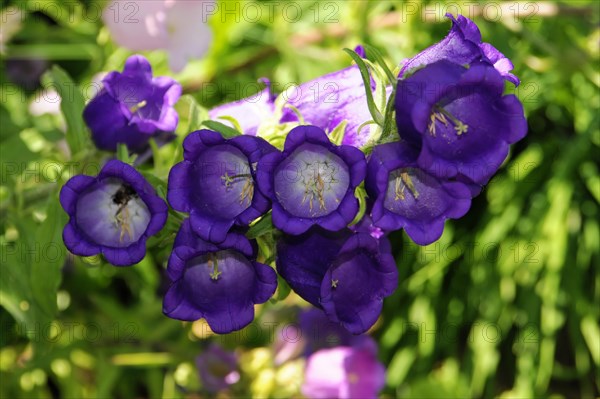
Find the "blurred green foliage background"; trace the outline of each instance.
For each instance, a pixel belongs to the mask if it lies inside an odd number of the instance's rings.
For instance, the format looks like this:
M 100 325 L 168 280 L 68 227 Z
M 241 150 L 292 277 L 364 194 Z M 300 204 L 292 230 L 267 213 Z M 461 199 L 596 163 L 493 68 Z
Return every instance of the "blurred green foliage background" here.
M 477 22 L 484 37 L 512 60 L 522 84 L 514 90 L 524 104 L 529 123 L 529 135 L 513 147 L 509 159 L 473 204 L 468 216 L 448 223 L 441 241 L 419 249 L 402 232 L 391 236 L 401 278 L 397 292 L 386 300 L 383 315 L 371 332 L 379 344 L 379 357 L 387 368 L 387 384 L 382 396 L 409 398 L 504 397 L 593 397 L 599 395 L 600 336 L 599 117 L 600 5 L 593 0 L 553 2 L 474 2 L 300 1 L 285 14 L 281 3 L 261 2 L 262 17 L 243 15 L 246 2 L 228 2 L 231 10 L 237 4 L 238 15 L 216 15 L 211 21 L 215 39 L 205 59 L 191 62 L 180 75 L 170 72 L 164 51 L 146 52 L 157 75 L 172 75 L 204 108 L 245 97 L 261 89 L 256 79 L 268 76 L 277 91 L 351 64 L 343 50 L 365 42 L 383 50 L 392 66 L 443 38 L 450 26 L 443 13 L 460 11 Z M 94 1 L 64 2 L 23 0 L 3 2 L 3 32 L 9 29 L 4 17 L 19 7 L 21 25 L 9 42 L 3 44 L 0 81 L 2 88 L 0 139 L 1 162 L 0 215 L 1 284 L 0 289 L 0 395 L 7 398 L 88 397 L 204 397 L 192 360 L 212 340 L 241 353 L 244 374 L 235 393 L 240 397 L 297 397 L 298 364 L 282 372 L 274 367 L 267 350 L 274 338 L 261 328 L 214 338 L 202 323 L 182 323 L 162 316 L 161 305 L 165 284 L 162 273 L 170 248 L 162 242 L 170 237 L 165 233 L 149 244 L 153 248 L 140 264 L 130 268 L 114 268 L 97 257 L 81 259 L 67 255 L 60 236 L 66 217 L 58 203 L 59 187 L 74 173 L 94 174 L 107 155 L 88 150 L 71 155 L 64 140 L 62 116 L 31 114 L 30 105 L 43 85 L 62 81 L 63 104 L 93 95 L 96 73 L 121 68 L 130 52 L 113 43 L 98 14 L 105 3 Z M 260 306 L 256 324 L 290 322 L 303 302 L 292 294 L 284 300 Z M 147 171 L 160 186 L 176 156 L 172 147 L 161 150 L 163 163 Z M 179 134 L 187 134 L 189 104 L 181 100 Z M 49 68 L 55 64 L 67 72 L 77 86 L 58 70 Z M 77 116 L 66 117 L 69 130 Z

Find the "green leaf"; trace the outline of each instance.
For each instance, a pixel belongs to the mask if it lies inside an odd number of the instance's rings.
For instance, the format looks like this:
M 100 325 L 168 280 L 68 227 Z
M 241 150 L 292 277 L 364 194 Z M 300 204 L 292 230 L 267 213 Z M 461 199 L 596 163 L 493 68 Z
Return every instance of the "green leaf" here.
M 382 114 L 378 110 L 373 98 L 373 94 L 371 90 L 370 74 L 368 68 L 362 58 L 355 52 L 349 49 L 345 48 L 344 51 L 349 54 L 351 58 L 355 61 L 360 71 L 364 86 L 369 110 L 374 120 L 378 125 L 383 126 L 384 124 L 384 119 Z
M 126 144 L 124 143 L 117 143 L 117 159 L 122 162 L 129 164 L 132 164 L 132 158 L 130 158 L 128 149 Z
M 66 259 L 67 252 L 62 241 L 61 234 L 67 218 L 59 203 L 57 192 L 50 197 L 46 213 L 46 218 L 40 226 L 28 219 L 20 219 L 16 221 L 20 239 L 12 243 L 1 242 L 2 252 L 2 260 L 0 264 L 0 304 L 11 313 L 17 322 L 18 331 L 26 336 L 32 341 L 35 355 L 45 352 L 49 347 L 47 340 L 49 337 L 43 332 L 48 330 L 49 324 L 54 318 L 57 311 L 57 302 L 56 295 L 62 277 L 61 269 Z
M 387 104 L 385 112 L 384 123 L 379 143 L 380 144 L 398 141 L 400 140 L 400 138 L 395 119 L 395 103 L 396 87 L 394 87 Z
M 185 95 L 180 98 L 185 103 L 187 103 L 189 111 L 188 114 L 188 118 L 187 133 L 189 133 L 199 129 L 201 127 L 202 123 L 207 117 L 207 110 L 200 106 L 195 99 L 195 98 L 190 95 Z
M 345 135 L 346 127 L 348 123 L 348 120 L 344 120 L 339 124 L 329 133 L 329 137 L 332 143 L 336 145 L 341 145 L 344 137 Z
M 380 51 L 376 48 L 372 46 L 367 44 L 363 44 L 363 46 L 367 52 L 367 56 L 377 63 L 384 71 L 389 81 L 388 83 L 394 85 L 397 80 L 396 76 L 393 73 L 389 68 L 384 59 Z
M 272 216 L 270 212 L 261 218 L 258 222 L 251 226 L 246 235 L 250 239 L 256 239 L 256 238 L 269 233 L 275 230 L 275 229 L 272 223 Z
M 83 118 L 83 112 L 85 105 L 84 98 L 79 89 L 65 71 L 55 65 L 48 74 L 55 86 L 57 91 L 61 97 L 61 110 L 66 120 L 67 128 L 66 139 L 72 154 L 76 154 L 89 146 L 89 138 Z
M 276 293 L 270 300 L 271 303 L 275 303 L 283 300 L 287 298 L 291 292 L 291 288 L 287 282 L 278 274 L 277 277 L 277 289 Z
M 234 126 L 234 129 L 240 132 L 242 132 L 242 129 L 237 119 L 233 117 L 229 116 L 221 116 L 218 118 L 229 122 Z
M 202 122 L 202 124 L 212 130 L 219 132 L 225 138 L 232 138 L 241 135 L 242 133 L 222 123 L 215 121 L 211 120 L 207 120 Z
M 359 202 L 359 210 L 353 221 L 350 224 L 350 226 L 357 224 L 361 221 L 366 212 L 367 199 L 367 195 L 366 191 L 364 187 L 364 182 L 355 189 L 355 196 Z
M 36 255 L 31 257 L 31 272 L 30 277 L 33 296 L 39 306 L 49 318 L 53 318 L 57 310 L 56 294 L 61 280 L 61 268 L 66 259 L 66 251 L 62 239 L 62 230 L 67 221 L 67 217 L 58 200 L 58 194 L 50 197 L 50 202 L 48 206 L 46 219 L 36 231 L 35 238 L 31 245 L 36 251 Z

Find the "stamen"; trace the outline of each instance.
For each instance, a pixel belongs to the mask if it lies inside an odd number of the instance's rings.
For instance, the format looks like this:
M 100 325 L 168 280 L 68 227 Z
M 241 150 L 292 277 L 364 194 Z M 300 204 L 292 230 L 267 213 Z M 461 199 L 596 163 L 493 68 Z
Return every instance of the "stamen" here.
M 411 178 L 408 173 L 409 172 L 401 172 L 400 177 L 404 183 L 406 185 L 413 195 L 415 199 L 418 199 L 419 195 L 419 194 L 414 185 Z
M 327 162 L 322 162 L 326 170 L 320 170 L 318 166 L 312 173 L 304 175 L 304 193 L 301 204 L 304 204 L 308 199 L 309 209 L 312 212 L 315 201 L 318 201 L 320 210 L 326 210 L 325 192 L 332 189 L 332 184 L 338 182 L 335 178 L 335 168 Z M 307 168 L 311 166 L 307 164 Z
M 236 179 L 245 179 L 240 196 L 239 203 L 242 204 L 246 199 L 250 203 L 252 202 L 254 191 L 254 182 L 251 174 L 247 174 L 229 175 L 227 171 L 221 178 L 221 179 L 226 188 L 229 189 Z
M 249 204 L 253 203 L 252 202 L 254 191 L 254 184 L 252 179 L 248 177 L 245 183 L 240 194 L 240 205 L 247 199 Z
M 242 178 L 251 179 L 253 175 L 249 174 L 245 174 L 229 175 L 228 172 L 224 172 L 226 173 L 221 177 L 221 179 L 226 187 L 229 188 L 232 183 L 233 183 L 235 179 Z
M 402 172 L 396 173 L 394 184 L 395 184 L 394 190 L 395 196 L 395 200 L 405 200 L 405 190 L 407 187 L 412 194 L 416 201 L 419 197 L 419 193 L 416 188 L 408 172 L 404 171 Z
M 143 100 L 138 103 L 129 108 L 129 109 L 132 114 L 136 112 L 147 105 L 147 101 L 145 100 Z
M 129 222 L 129 210 L 126 205 L 125 205 L 120 212 L 117 213 L 116 218 L 118 224 L 121 230 L 120 232 L 119 241 L 122 243 L 126 233 L 130 240 L 134 237 Z
M 428 128 L 429 133 L 433 136 L 437 135 L 436 134 L 436 121 L 440 121 L 442 123 L 446 126 L 448 125 L 448 119 L 454 125 L 454 129 L 457 135 L 459 136 L 468 131 L 468 125 L 459 120 L 455 117 L 448 111 L 442 107 L 438 105 L 434 106 L 434 110 L 430 116 L 430 122 Z

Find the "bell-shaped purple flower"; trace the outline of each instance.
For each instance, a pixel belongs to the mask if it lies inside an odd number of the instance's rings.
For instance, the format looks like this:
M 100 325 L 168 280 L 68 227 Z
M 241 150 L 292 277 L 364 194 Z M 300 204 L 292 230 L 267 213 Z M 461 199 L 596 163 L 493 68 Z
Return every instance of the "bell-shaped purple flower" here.
M 319 350 L 341 346 L 347 346 L 358 347 L 371 344 L 372 338 L 367 334 L 356 335 L 352 334 L 338 323 L 331 321 L 327 316 L 323 310 L 315 308 L 309 308 L 300 313 L 299 317 L 299 324 L 301 329 L 304 347 L 304 355 L 309 356 Z
M 377 346 L 372 340 L 371 344 L 354 347 L 342 346 L 330 349 L 321 349 L 307 358 L 304 381 L 301 390 L 304 396 L 311 399 L 326 399 L 335 398 L 346 399 L 357 398 L 366 399 L 377 398 L 379 391 L 385 386 L 385 368 L 377 358 Z
M 307 357 L 321 349 L 330 348 L 341 346 L 352 346 L 356 347 L 370 344 L 372 338 L 365 334 L 356 335 L 352 334 L 338 323 L 332 322 L 327 316 L 323 310 L 312 307 L 299 309 L 297 317 L 299 324 L 285 324 L 275 331 L 275 340 L 272 345 L 272 349 L 274 353 L 274 364 L 279 365 L 300 357 Z
M 442 234 L 446 218 L 460 218 L 470 209 L 471 199 L 471 192 L 465 184 L 456 181 L 452 182 L 436 178 L 419 168 L 416 161 L 418 152 L 405 142 L 395 142 L 380 145 L 375 147 L 369 160 L 367 177 L 365 184 L 372 205 L 371 216 L 374 225 L 385 231 L 393 231 L 403 228 L 412 240 L 419 245 L 427 245 L 437 240 Z
M 397 287 L 398 279 L 398 274 L 395 261 L 391 253 L 389 242 L 385 239 L 378 240 L 365 233 L 354 233 L 344 244 L 324 276 L 320 289 L 320 303 L 331 321 L 338 322 L 353 334 L 360 334 L 365 332 L 375 323 L 381 312 L 383 304 L 383 298 L 392 294 Z
M 267 87 L 261 91 L 253 95 L 240 100 L 220 105 L 214 108 L 209 111 L 209 118 L 216 120 L 225 117 L 235 119 L 238 123 L 242 134 L 256 136 L 260 124 L 274 117 L 275 111 L 275 97 L 272 92 L 269 80 L 263 78 L 261 81 L 266 83 Z M 232 123 L 224 119 L 219 121 L 234 128 Z
M 366 122 L 372 120 L 366 99 L 365 88 L 358 67 L 354 65 L 350 67 L 324 75 L 302 84 L 290 88 L 275 98 L 271 93 L 271 89 L 267 88 L 256 94 L 241 100 L 221 105 L 209 111 L 210 118 L 231 117 L 237 121 L 244 134 L 256 135 L 259 128 L 264 122 L 278 123 L 299 122 L 298 111 L 302 117 L 304 123 L 316 126 L 329 133 L 335 129 L 339 124 L 345 121 L 346 125 L 342 141 L 342 145 L 349 145 L 359 148 L 367 144 L 370 139 L 370 127 L 359 128 Z M 361 45 L 355 49 L 364 56 L 364 50 Z M 375 83 L 372 79 L 370 90 L 375 90 Z M 386 91 L 388 98 L 391 93 L 391 86 Z M 277 103 L 282 107 L 282 111 L 277 112 Z M 226 120 L 222 122 L 233 127 L 233 124 Z
M 331 231 L 341 230 L 349 224 L 358 212 L 358 201 L 354 195 L 355 188 L 364 180 L 366 172 L 366 161 L 363 153 L 355 147 L 343 145 L 338 147 L 331 143 L 324 131 L 315 126 L 298 126 L 290 131 L 286 139 L 283 152 L 276 152 L 266 155 L 259 161 L 257 171 L 257 180 L 259 188 L 273 203 L 273 211 L 272 215 L 274 226 L 289 234 L 301 234 L 315 224 Z
M 196 357 L 195 361 L 203 386 L 208 392 L 215 393 L 226 389 L 239 381 L 240 375 L 237 356 L 232 352 L 226 351 L 216 344 L 212 344 Z
M 202 240 L 193 233 L 190 220 L 185 219 L 175 239 L 174 247 L 168 262 L 167 273 L 172 283 L 164 298 L 163 307 L 164 314 L 175 319 L 193 321 L 204 318 L 215 333 L 222 334 L 241 329 L 250 323 L 254 317 L 254 304 L 264 303 L 272 296 L 277 286 L 277 276 L 272 268 L 256 261 L 256 247 L 242 233 L 230 232 L 222 243 L 214 244 Z
M 339 323 L 351 333 L 358 334 L 365 332 L 375 323 L 381 311 L 384 297 L 391 295 L 396 288 L 398 276 L 395 262 L 388 241 L 384 238 L 378 240 L 365 233 L 352 233 L 347 229 L 341 232 L 333 233 L 317 228 L 313 228 L 302 236 L 283 236 L 277 246 L 277 270 L 295 292 L 309 302 L 325 311 L 330 320 Z
M 147 59 L 140 55 L 134 55 L 127 59 L 123 72 L 113 71 L 107 74 L 103 81 L 103 89 L 87 105 L 83 113 L 84 120 L 91 131 L 93 141 L 99 149 L 110 151 L 115 151 L 118 143 L 124 143 L 131 151 L 140 152 L 146 147 L 149 139 L 158 135 L 170 134 L 174 131 L 178 123 L 178 115 L 174 107 L 181 94 L 181 86 L 171 78 L 165 77 L 153 77 L 151 67 Z
M 327 270 L 339 252 L 342 246 L 352 233 L 348 228 L 337 232 L 330 232 L 318 227 L 314 227 L 302 235 L 284 235 L 277 241 L 277 253 L 276 266 L 279 274 L 299 296 L 316 307 L 320 307 L 320 287 Z
M 461 15 L 455 17 L 449 13 L 445 16 L 452 20 L 452 28 L 446 37 L 441 41 L 423 51 L 407 61 L 402 68 L 399 75 L 400 78 L 405 77 L 410 70 L 433 63 L 440 60 L 447 60 L 457 64 L 463 65 L 481 61 L 488 63 L 495 67 L 498 72 L 507 80 L 518 86 L 520 82 L 518 78 L 510 72 L 513 68 L 513 63 L 499 51 L 489 43 L 483 43 L 479 29 L 473 21 Z
M 503 95 L 504 86 L 502 77 L 493 67 L 484 63 L 472 64 L 469 69 L 442 59 L 423 68 L 406 79 L 398 81 L 395 107 L 397 125 L 401 137 L 420 149 L 418 157 L 418 166 L 431 174 L 441 178 L 465 177 L 472 182 L 481 185 L 485 184 L 498 169 L 508 155 L 509 145 L 523 138 L 527 131 L 527 125 L 522 104 L 515 95 Z
M 74 176 L 62 187 L 60 194 L 60 201 L 63 208 L 69 215 L 70 219 L 63 231 L 63 240 L 69 251 L 76 255 L 85 256 L 103 254 L 107 261 L 116 266 L 125 266 L 137 263 L 145 256 L 147 239 L 161 230 L 167 219 L 167 204 L 156 193 L 154 189 L 139 172 L 129 165 L 116 160 L 110 160 L 96 177 L 81 175 Z
M 199 130 L 188 135 L 184 141 L 184 160 L 173 167 L 170 172 L 167 199 L 175 210 L 189 213 L 192 228 L 202 239 L 217 243 L 222 242 L 233 225 L 245 226 L 269 210 L 270 202 L 255 186 L 255 164 L 265 154 L 277 150 L 260 137 L 242 135 L 229 139 L 224 139 L 219 133 L 208 130 Z
M 301 115 L 305 123 L 319 127 L 327 132 L 331 132 L 343 121 L 347 122 L 342 144 L 354 146 L 360 148 L 369 142 L 369 128 L 367 127 L 359 131 L 359 127 L 364 123 L 372 119 L 368 106 L 365 91 L 365 87 L 358 67 L 354 65 L 344 69 L 327 74 L 302 84 L 281 94 L 286 104 L 295 108 Z M 298 116 L 294 110 L 289 107 L 284 107 L 280 122 L 298 122 Z M 375 90 L 375 83 L 372 79 L 370 90 Z

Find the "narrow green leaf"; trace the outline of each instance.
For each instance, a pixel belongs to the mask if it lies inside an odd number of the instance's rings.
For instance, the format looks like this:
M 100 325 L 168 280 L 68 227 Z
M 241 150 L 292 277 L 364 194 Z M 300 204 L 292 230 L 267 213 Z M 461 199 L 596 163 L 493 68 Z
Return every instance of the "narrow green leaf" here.
M 207 115 L 207 111 L 197 103 L 195 99 L 190 95 L 186 95 L 181 98 L 187 102 L 189 107 L 188 122 L 188 133 L 199 129 L 202 125 L 202 121 L 206 119 Z
M 127 147 L 128 146 L 124 143 L 117 143 L 117 159 L 125 163 L 130 163 L 129 153 Z
M 59 67 L 55 65 L 48 74 L 55 86 L 57 91 L 61 97 L 61 110 L 66 120 L 67 128 L 66 139 L 72 154 L 77 154 L 89 145 L 89 138 L 83 118 L 83 112 L 85 105 L 84 98 L 79 89 L 66 72 Z
M 0 303 L 14 318 L 17 323 L 17 332 L 28 337 L 32 342 L 35 356 L 42 354 L 50 348 L 43 332 L 47 330 L 57 311 L 57 300 L 56 295 L 62 276 L 61 269 L 66 259 L 67 252 L 62 241 L 61 234 L 67 218 L 59 203 L 56 191 L 49 199 L 45 221 L 40 225 L 27 218 L 20 219 L 17 224 L 20 240 L 9 244 L 0 239 L 0 248 L 2 252 L 2 260 L 0 264 Z
M 291 288 L 287 282 L 278 274 L 277 277 L 277 291 L 276 293 L 270 301 L 271 303 L 275 303 L 283 300 L 287 298 L 291 292 Z
M 397 127 L 395 117 L 395 102 L 396 88 L 395 86 L 390 96 L 386 107 L 385 114 L 384 123 L 381 136 L 379 142 L 381 144 L 390 142 L 399 141 L 400 137 Z
M 66 259 L 65 257 L 66 253 L 62 239 L 62 230 L 67 221 L 67 216 L 59 204 L 57 192 L 53 194 L 48 203 L 46 219 L 36 231 L 35 237 L 29 245 L 37 251 L 31 255 L 31 270 L 30 279 L 32 292 L 37 304 L 49 318 L 53 317 L 57 310 L 56 294 L 60 283 L 62 274 L 61 269 Z
M 270 212 L 261 218 L 258 222 L 251 226 L 246 235 L 250 239 L 256 239 L 256 238 L 271 232 L 275 229 L 272 223 L 272 216 Z
M 229 116 L 222 116 L 218 118 L 229 122 L 234 126 L 234 129 L 240 132 L 242 132 L 242 130 L 241 126 L 238 121 L 238 120 L 233 117 Z
M 241 135 L 242 133 L 222 123 L 215 121 L 211 120 L 207 120 L 202 122 L 202 124 L 212 130 L 219 132 L 225 138 L 232 138 Z
M 380 51 L 376 48 L 372 46 L 367 44 L 363 44 L 363 46 L 367 52 L 367 56 L 377 63 L 384 71 L 389 81 L 389 84 L 394 85 L 397 80 L 396 76 L 392 72 L 387 65 Z
M 367 194 L 363 184 L 362 184 L 356 188 L 355 192 L 355 196 L 359 202 L 359 210 L 353 221 L 350 224 L 350 226 L 357 224 L 361 221 L 366 212 Z
M 344 120 L 339 124 L 329 133 L 329 137 L 332 143 L 336 145 L 341 145 L 343 140 L 348 122 L 347 120 Z
M 350 55 L 350 56 L 355 62 L 359 68 L 365 89 L 367 100 L 369 110 L 374 120 L 378 125 L 383 126 L 384 124 L 384 119 L 382 114 L 378 110 L 373 98 L 373 94 L 371 90 L 370 77 L 368 68 L 362 58 L 355 52 L 349 49 L 345 48 L 344 51 Z

